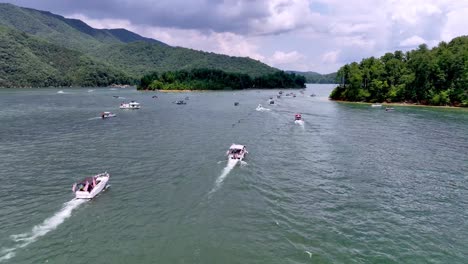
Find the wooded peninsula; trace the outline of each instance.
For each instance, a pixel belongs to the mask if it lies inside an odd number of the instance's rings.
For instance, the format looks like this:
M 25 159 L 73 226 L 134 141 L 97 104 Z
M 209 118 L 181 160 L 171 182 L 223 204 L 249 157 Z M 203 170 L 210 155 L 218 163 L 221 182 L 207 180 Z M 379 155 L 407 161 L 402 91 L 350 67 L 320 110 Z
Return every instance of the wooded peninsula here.
M 251 77 L 250 75 L 241 73 L 231 73 L 220 70 L 212 69 L 194 69 L 190 70 L 169 71 L 159 74 L 157 72 L 143 76 L 137 89 L 142 90 L 224 90 L 245 89 L 254 88 L 258 89 L 271 88 L 305 88 L 305 84 L 306 80 L 304 76 L 297 75 L 293 73 L 287 73 L 283 71 L 279 71 L 269 74 L 262 75 L 257 77 Z
M 468 36 L 454 38 L 450 43 L 442 42 L 431 50 L 424 44 L 420 45 L 418 49 L 407 52 L 397 51 L 393 53 L 387 53 L 379 58 L 372 57 L 364 59 L 359 63 L 355 62 L 346 65 L 340 68 L 337 74 L 337 81 L 341 84 L 334 89 L 330 96 L 331 99 L 338 100 L 361 102 L 388 102 L 402 102 L 426 105 L 433 105 L 468 106 Z

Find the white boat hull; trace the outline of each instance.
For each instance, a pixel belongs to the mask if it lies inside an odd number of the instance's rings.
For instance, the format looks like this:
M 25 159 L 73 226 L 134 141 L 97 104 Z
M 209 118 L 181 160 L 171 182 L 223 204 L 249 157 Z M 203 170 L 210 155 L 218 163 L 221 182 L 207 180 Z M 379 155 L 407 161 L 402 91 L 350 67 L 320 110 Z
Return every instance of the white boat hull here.
M 107 185 L 108 179 L 109 181 L 109 176 L 100 176 L 95 180 L 100 182 L 90 191 L 92 192 L 83 191 L 79 191 L 79 190 L 75 192 L 75 197 L 78 199 L 91 199 L 104 190 Z
M 302 120 L 295 120 L 295 124 L 302 125 L 304 125 L 304 121 Z

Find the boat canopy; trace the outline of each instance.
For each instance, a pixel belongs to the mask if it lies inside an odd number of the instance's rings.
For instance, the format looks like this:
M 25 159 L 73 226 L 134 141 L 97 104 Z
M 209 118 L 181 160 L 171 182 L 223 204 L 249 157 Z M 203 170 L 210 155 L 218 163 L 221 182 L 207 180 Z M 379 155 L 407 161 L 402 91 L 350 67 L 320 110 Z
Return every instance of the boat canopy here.
M 240 149 L 241 150 L 245 148 L 245 146 L 244 145 L 232 144 L 230 148 L 231 150 L 234 149 Z

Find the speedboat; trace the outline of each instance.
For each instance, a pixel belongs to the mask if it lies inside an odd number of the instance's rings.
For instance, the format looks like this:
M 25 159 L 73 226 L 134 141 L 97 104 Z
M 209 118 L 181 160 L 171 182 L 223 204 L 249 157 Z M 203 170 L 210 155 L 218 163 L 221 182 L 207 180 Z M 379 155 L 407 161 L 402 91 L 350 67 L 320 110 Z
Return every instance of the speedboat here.
M 302 125 L 304 124 L 304 120 L 302 118 L 301 114 L 295 114 L 295 123 L 298 124 Z
M 185 101 L 181 100 L 174 102 L 178 105 L 184 105 L 187 103 Z
M 120 109 L 140 109 L 140 104 L 134 101 L 129 102 L 131 103 L 121 103 L 120 105 Z
M 271 109 L 265 108 L 260 104 L 259 104 L 256 109 L 256 111 L 268 111 Z
M 102 113 L 101 114 L 101 118 L 104 119 L 112 117 L 113 117 L 117 116 L 113 113 L 109 112 L 104 112 Z
M 110 174 L 106 172 L 90 177 L 87 177 L 80 182 L 73 185 L 72 190 L 74 192 L 77 199 L 91 199 L 104 190 L 110 178 Z
M 228 163 L 232 163 L 236 164 L 237 162 L 241 161 L 245 158 L 245 154 L 246 154 L 249 152 L 245 149 L 247 148 L 243 145 L 236 144 L 232 144 L 228 151 L 227 152 L 228 159 Z
M 376 103 L 375 103 L 370 106 L 372 107 L 377 107 L 375 108 L 379 107 L 382 107 L 382 104 Z

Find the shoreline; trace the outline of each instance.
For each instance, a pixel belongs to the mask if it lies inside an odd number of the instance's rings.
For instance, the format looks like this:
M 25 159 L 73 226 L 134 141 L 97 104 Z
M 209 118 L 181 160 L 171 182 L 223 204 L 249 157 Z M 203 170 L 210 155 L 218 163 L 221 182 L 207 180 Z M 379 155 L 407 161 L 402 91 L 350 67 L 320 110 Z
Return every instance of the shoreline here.
M 387 103 L 383 102 L 385 103 L 378 103 L 383 105 L 381 106 L 387 106 L 385 105 L 392 106 L 396 106 L 415 107 L 426 107 L 444 109 L 463 109 L 468 110 L 468 107 L 454 106 L 444 106 L 426 105 L 410 103 L 398 102 L 391 103 Z M 350 101 L 338 100 L 328 99 L 331 101 L 341 103 L 356 104 L 371 105 L 374 103 L 364 102 L 354 102 Z

